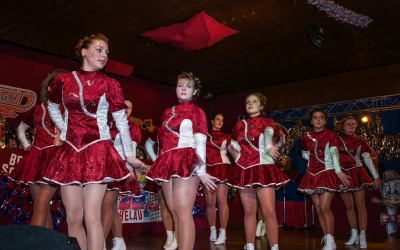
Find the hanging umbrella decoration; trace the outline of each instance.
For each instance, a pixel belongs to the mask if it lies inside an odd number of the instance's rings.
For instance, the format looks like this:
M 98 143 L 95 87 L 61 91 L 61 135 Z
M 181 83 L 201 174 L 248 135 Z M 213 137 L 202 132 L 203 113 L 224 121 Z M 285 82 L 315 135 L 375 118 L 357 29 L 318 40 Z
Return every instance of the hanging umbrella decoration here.
M 163 27 L 143 33 L 142 36 L 149 38 L 159 43 L 163 43 L 167 42 L 180 49 L 186 51 L 194 51 L 209 47 L 221 40 L 234 34 L 238 33 L 238 31 L 231 29 L 208 15 L 204 12 L 200 12 L 187 21 L 182 23 L 176 23 L 169 26 Z

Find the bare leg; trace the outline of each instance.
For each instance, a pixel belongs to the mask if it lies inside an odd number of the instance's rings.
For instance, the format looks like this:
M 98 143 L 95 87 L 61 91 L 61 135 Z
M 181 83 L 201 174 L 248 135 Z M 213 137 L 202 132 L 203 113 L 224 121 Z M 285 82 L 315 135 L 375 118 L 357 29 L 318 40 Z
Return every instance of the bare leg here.
M 48 228 L 53 228 L 53 225 L 50 210 L 50 203 L 51 199 L 55 192 L 56 192 L 57 188 L 49 185 L 43 184 L 41 184 L 37 191 L 35 186 L 35 189 L 33 193 L 31 188 L 31 193 L 37 197 L 33 197 L 34 203 L 34 209 L 31 224 L 32 225 L 40 226 Z M 31 184 L 30 187 L 32 186 Z
M 228 193 L 228 186 L 225 184 L 218 184 L 217 187 L 217 196 L 219 211 L 220 228 L 226 229 L 228 221 L 229 215 L 229 210 L 227 201 Z
M 319 196 L 316 194 L 312 195 L 310 195 L 311 198 L 315 207 L 315 211 L 316 211 L 321 228 L 325 236 L 327 233 L 327 231 L 323 215 L 321 210 Z
M 275 189 L 273 188 L 257 188 L 257 194 L 259 198 L 260 202 L 260 206 L 262 207 L 262 211 L 264 216 L 265 227 L 270 246 L 275 246 L 273 245 L 278 244 L 278 224 L 276 215 L 275 204 Z
M 119 238 L 123 238 L 122 229 L 123 223 L 122 225 L 122 220 L 121 216 L 118 212 L 117 205 L 118 197 L 119 193 L 117 191 L 117 196 L 115 199 L 115 201 L 113 207 L 113 221 L 111 229 L 113 236 Z
M 214 226 L 215 228 L 216 220 L 216 190 L 208 190 L 208 189 L 204 187 L 204 191 L 207 205 L 206 210 L 207 219 L 210 227 Z
M 83 187 L 78 186 L 67 185 L 69 186 L 61 186 L 61 191 L 62 201 L 65 207 L 66 211 L 67 220 L 68 226 L 68 235 L 77 239 L 80 247 L 83 250 L 87 250 L 87 241 L 84 227 L 83 226 Z
M 334 218 L 332 212 L 330 208 L 331 203 L 334 193 L 328 192 L 324 192 L 323 194 L 319 196 L 320 206 L 324 221 L 326 229 L 326 234 L 334 235 Z
M 166 231 L 174 231 L 173 226 L 173 219 L 172 214 L 168 207 L 164 198 L 163 191 L 161 190 L 157 192 L 159 198 L 159 202 L 161 211 L 161 214 L 164 226 Z
M 346 209 L 346 213 L 349 224 L 351 229 L 357 229 L 357 223 L 356 216 L 354 208 L 354 205 L 353 196 L 351 192 L 341 192 L 340 194 L 343 201 L 345 205 Z
M 114 221 L 114 205 L 116 211 L 116 205 L 118 197 L 118 191 L 106 191 L 104 197 L 102 204 L 101 219 L 102 224 L 103 228 L 104 238 L 108 238 L 107 237 L 112 226 Z M 119 236 L 113 235 L 117 238 Z
M 83 209 L 85 224 L 87 232 L 88 250 L 98 250 L 103 248 L 104 240 L 104 235 L 102 226 L 101 221 L 101 207 L 105 193 L 107 185 L 103 184 L 90 184 L 85 186 L 83 190 Z
M 367 223 L 367 211 L 365 205 L 365 191 L 364 189 L 354 193 L 354 196 L 358 214 L 358 221 L 360 228 L 360 230 L 362 230 L 366 231 Z
M 163 183 L 163 188 L 164 196 L 171 211 L 176 214 L 176 218 L 174 215 L 175 227 L 175 231 L 178 231 L 178 241 L 179 249 L 186 250 L 193 249 L 194 245 L 195 237 L 195 227 L 192 213 L 193 207 L 196 197 L 196 193 L 198 185 L 200 181 L 197 176 L 194 176 L 186 180 L 178 178 L 172 178 L 171 185 L 164 185 L 167 183 Z
M 256 215 L 257 211 L 256 198 L 256 190 L 252 188 L 246 188 L 244 189 L 239 189 L 239 192 L 242 203 L 244 210 L 244 225 L 246 237 L 246 243 L 250 243 L 254 244 L 255 240 L 256 226 Z
M 162 191 L 164 198 L 165 201 L 167 205 L 170 210 L 173 217 L 175 232 L 177 239 L 179 236 L 179 221 L 178 216 L 175 209 L 173 198 L 172 179 L 171 181 L 162 183 Z

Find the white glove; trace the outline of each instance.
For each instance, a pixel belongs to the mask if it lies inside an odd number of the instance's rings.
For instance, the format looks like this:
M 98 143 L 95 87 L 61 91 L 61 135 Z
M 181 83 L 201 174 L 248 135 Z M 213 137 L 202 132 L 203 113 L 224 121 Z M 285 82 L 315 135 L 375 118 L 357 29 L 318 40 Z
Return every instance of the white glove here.
M 302 150 L 302 158 L 308 161 L 309 159 L 309 155 L 310 155 L 309 151 L 306 151 Z
M 133 150 L 132 141 L 130 133 L 129 128 L 127 117 L 124 109 L 118 111 L 112 112 L 112 114 L 114 118 L 115 124 L 119 131 L 121 138 L 123 149 L 126 157 L 133 156 L 136 154 Z
M 26 150 L 30 145 L 29 141 L 28 141 L 26 136 L 26 132 L 30 127 L 30 126 L 26 124 L 22 121 L 18 127 L 17 132 L 17 136 L 23 147 Z
M 66 139 L 67 124 L 65 123 L 59 107 L 61 105 L 51 102 L 52 101 L 48 101 L 48 109 L 49 115 L 54 124 L 59 128 L 61 132 L 60 136 L 60 140 L 63 141 L 67 140 Z
M 342 173 L 339 161 L 339 155 L 338 150 L 336 146 L 333 146 L 329 148 L 331 154 L 333 166 L 336 174 L 340 173 L 341 171 Z
M 150 138 L 148 138 L 145 143 L 145 148 L 148 154 L 153 162 L 156 160 L 157 156 L 156 152 L 154 150 L 154 146 L 155 142 Z
M 377 173 L 371 157 L 369 153 L 368 152 L 364 152 L 362 155 L 365 164 L 371 173 L 374 179 L 379 178 L 379 177 L 378 173 Z
M 232 148 L 237 152 L 240 153 L 241 149 L 241 148 L 238 142 L 232 139 L 230 145 L 231 143 Z
M 199 176 L 206 173 L 206 142 L 207 138 L 206 135 L 200 133 L 196 133 L 194 134 L 195 148 L 196 152 L 203 162 L 203 164 L 202 165 L 197 167 L 196 170 L 196 174 Z
M 270 127 L 267 127 L 264 131 L 265 150 L 266 152 L 267 153 L 269 149 L 273 146 L 273 141 L 272 139 L 274 134 L 274 130 Z

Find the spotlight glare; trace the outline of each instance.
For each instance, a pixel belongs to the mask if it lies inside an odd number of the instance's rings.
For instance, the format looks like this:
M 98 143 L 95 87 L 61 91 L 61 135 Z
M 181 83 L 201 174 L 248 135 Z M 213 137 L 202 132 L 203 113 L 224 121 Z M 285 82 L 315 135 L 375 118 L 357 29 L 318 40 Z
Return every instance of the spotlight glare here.
M 363 116 L 361 119 L 361 120 L 363 123 L 367 123 L 369 120 L 370 119 L 366 116 Z

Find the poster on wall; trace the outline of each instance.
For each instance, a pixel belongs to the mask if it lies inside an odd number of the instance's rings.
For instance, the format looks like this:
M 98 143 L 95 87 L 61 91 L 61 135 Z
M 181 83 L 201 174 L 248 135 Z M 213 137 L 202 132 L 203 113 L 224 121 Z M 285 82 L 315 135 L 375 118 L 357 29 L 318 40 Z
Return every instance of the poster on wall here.
M 147 182 L 146 175 L 148 169 L 144 168 L 135 168 L 137 178 L 139 185 L 142 190 L 142 197 L 134 197 L 131 195 L 120 196 L 118 203 L 118 210 L 121 217 L 123 223 L 134 223 L 153 222 L 157 222 L 162 221 L 160 208 L 158 200 L 158 195 L 151 192 L 147 192 L 143 190 Z

